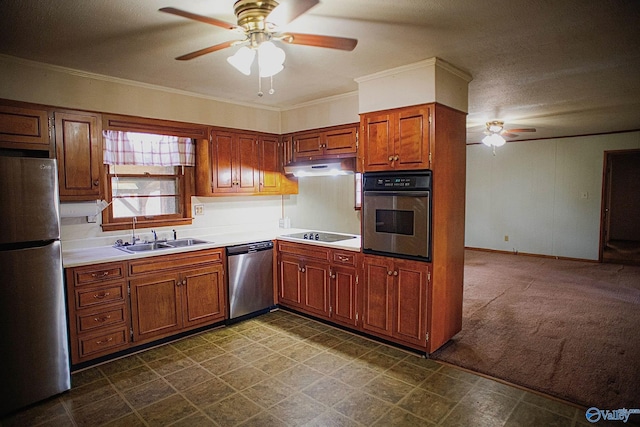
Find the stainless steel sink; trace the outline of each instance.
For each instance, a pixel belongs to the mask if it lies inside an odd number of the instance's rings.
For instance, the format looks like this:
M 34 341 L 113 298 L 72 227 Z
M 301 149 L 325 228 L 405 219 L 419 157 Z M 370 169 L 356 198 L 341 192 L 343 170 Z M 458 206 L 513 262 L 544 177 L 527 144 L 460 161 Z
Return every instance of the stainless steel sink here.
M 153 251 L 163 249 L 173 248 L 173 247 L 164 242 L 151 242 L 147 243 L 138 243 L 133 245 L 119 246 L 115 246 L 116 248 L 126 252 L 133 253 L 149 251 Z
M 139 243 L 132 245 L 115 245 L 114 247 L 128 253 L 136 253 L 166 249 L 186 247 L 210 242 L 198 239 L 190 238 L 183 238 L 185 239 L 180 239 L 168 241 L 163 241 Z
M 172 247 L 183 247 L 201 244 L 207 243 L 211 243 L 210 242 L 198 239 L 190 238 L 183 238 L 185 239 L 170 240 L 166 242 L 166 244 Z

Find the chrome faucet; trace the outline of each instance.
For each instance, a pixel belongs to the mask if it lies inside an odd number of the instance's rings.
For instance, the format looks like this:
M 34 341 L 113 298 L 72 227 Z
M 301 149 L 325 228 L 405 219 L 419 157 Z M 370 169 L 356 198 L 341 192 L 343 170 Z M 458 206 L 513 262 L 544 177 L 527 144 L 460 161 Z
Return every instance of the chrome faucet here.
M 131 245 L 135 244 L 137 240 L 140 240 L 140 238 L 137 238 L 135 234 L 135 227 L 137 220 L 137 219 L 134 215 L 132 222 L 132 240 Z

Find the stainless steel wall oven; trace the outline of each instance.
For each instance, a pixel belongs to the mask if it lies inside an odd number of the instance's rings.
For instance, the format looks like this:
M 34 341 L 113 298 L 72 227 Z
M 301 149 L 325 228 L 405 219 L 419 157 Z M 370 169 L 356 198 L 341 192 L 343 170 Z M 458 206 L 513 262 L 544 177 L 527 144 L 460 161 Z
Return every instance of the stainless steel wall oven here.
M 431 204 L 432 170 L 418 170 L 416 171 L 397 171 L 371 172 L 363 174 L 363 185 L 362 220 L 363 225 L 362 240 L 363 252 L 431 262 Z

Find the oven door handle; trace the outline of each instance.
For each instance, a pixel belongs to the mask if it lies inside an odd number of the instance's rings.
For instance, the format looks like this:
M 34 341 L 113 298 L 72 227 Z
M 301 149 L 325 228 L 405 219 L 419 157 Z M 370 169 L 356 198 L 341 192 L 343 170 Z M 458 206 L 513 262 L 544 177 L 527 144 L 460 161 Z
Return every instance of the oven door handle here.
M 364 191 L 363 195 L 364 197 L 371 196 L 376 196 L 389 197 L 393 196 L 416 197 L 429 197 L 429 191 Z

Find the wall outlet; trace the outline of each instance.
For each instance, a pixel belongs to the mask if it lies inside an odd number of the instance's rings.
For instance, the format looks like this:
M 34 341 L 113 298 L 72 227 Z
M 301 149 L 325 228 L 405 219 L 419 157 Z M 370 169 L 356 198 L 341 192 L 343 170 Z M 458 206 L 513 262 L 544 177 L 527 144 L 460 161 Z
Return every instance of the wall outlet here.
M 194 209 L 195 215 L 204 215 L 204 205 L 202 204 L 196 204 L 198 205 L 194 205 Z
M 504 236 L 504 241 L 507 242 L 509 241 L 509 236 L 507 235 Z

